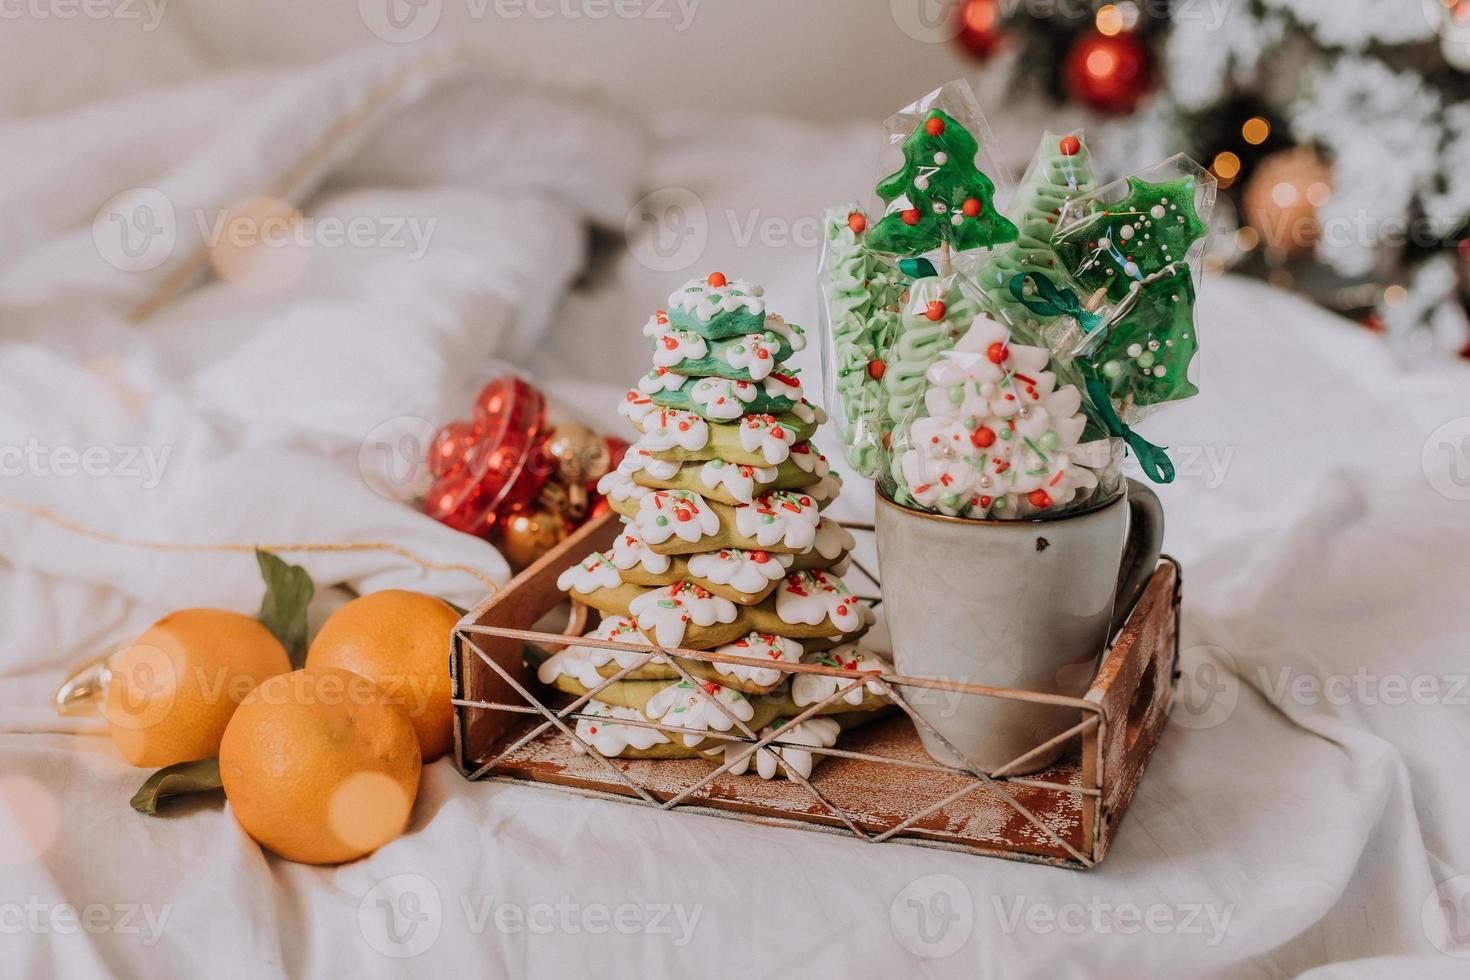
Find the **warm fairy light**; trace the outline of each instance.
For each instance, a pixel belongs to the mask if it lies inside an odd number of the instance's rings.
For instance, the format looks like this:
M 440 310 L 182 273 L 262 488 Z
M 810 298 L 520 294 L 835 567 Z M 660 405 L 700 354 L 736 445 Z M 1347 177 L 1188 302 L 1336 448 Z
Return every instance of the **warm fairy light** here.
M 1095 22 L 1097 31 L 1105 36 L 1114 36 L 1122 32 L 1124 28 L 1124 21 L 1123 14 L 1115 4 L 1105 4 L 1097 10 Z
M 1122 20 L 1122 26 L 1125 31 L 1132 31 L 1137 27 L 1141 14 L 1138 4 L 1130 0 L 1122 0 L 1116 5 Z
M 1246 142 L 1252 145 L 1260 145 L 1269 137 L 1271 130 L 1270 122 L 1261 116 L 1255 116 L 1245 121 L 1242 127 L 1242 135 Z
M 989 32 L 996 26 L 999 14 L 999 5 L 992 3 L 968 3 L 964 12 L 965 25 L 969 31 L 979 34 L 984 34 Z
M 1241 167 L 1241 160 L 1235 153 L 1228 151 L 1222 151 L 1215 157 L 1211 169 L 1221 180 L 1232 180 L 1239 174 Z
M 1259 233 L 1253 228 L 1246 226 L 1238 229 L 1235 235 L 1236 246 L 1240 251 L 1247 252 L 1256 248 L 1260 239 Z
M 1280 181 L 1273 186 L 1270 193 L 1271 200 L 1277 207 L 1284 208 L 1290 207 L 1296 203 L 1299 195 L 1299 190 L 1295 185 L 1287 181 Z
M 1331 199 L 1332 191 L 1331 186 L 1319 180 L 1310 184 L 1306 190 L 1306 197 L 1309 203 L 1315 207 L 1321 208 Z
M 1383 299 L 1385 305 L 1391 307 L 1396 307 L 1402 304 L 1407 300 L 1408 296 L 1407 290 L 1401 285 L 1394 284 L 1387 287 L 1384 292 Z
M 1085 69 L 1091 76 L 1097 79 L 1107 79 L 1113 75 L 1117 66 L 1117 57 L 1111 50 L 1103 49 L 1098 49 L 1090 52 L 1087 56 L 1085 62 Z

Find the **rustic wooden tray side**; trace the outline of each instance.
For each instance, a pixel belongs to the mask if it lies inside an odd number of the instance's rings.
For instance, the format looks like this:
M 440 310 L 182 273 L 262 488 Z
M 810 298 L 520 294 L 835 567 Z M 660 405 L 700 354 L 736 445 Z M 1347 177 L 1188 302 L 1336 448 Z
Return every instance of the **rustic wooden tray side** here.
M 924 751 L 909 717 L 901 713 L 848 733 L 805 785 L 718 773 L 707 760 L 605 760 L 573 751 L 568 736 L 546 724 L 550 714 L 533 697 L 559 704 L 571 699 L 540 688 L 523 665 L 523 644 L 528 641 L 552 645 L 565 636 L 527 631 L 565 602 L 554 581 L 564 568 L 611 544 L 619 526 L 614 516 L 589 523 L 465 617 L 453 637 L 451 667 L 456 708 L 456 762 L 465 777 L 534 783 L 577 793 L 776 825 L 849 834 L 868 840 L 894 840 L 1077 868 L 1089 868 L 1104 857 L 1167 719 L 1177 647 L 1178 567 L 1171 559 L 1161 563 L 1103 661 L 1085 698 L 1068 700 L 1080 713 L 1072 750 L 1055 767 L 1022 778 L 940 768 Z M 1037 697 L 1028 692 L 967 688 L 961 696 Z M 918 680 L 885 674 L 894 692 L 901 693 Z M 537 726 L 547 729 L 517 746 Z

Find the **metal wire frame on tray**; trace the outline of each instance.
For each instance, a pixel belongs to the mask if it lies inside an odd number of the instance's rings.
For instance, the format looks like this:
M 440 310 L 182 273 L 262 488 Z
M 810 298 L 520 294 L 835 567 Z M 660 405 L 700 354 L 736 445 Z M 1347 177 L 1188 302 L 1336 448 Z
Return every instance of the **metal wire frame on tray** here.
M 1086 869 L 1094 865 L 1093 857 L 1075 848 L 1004 788 L 1011 783 L 1079 795 L 1097 804 L 1102 794 L 1101 785 L 1075 785 L 1011 775 L 1037 756 L 1070 739 L 1096 729 L 1099 753 L 1109 722 L 1099 704 L 1076 697 L 909 676 L 881 671 L 859 671 L 817 664 L 781 662 L 722 653 L 636 644 L 579 636 L 588 620 L 588 608 L 574 602 L 568 627 L 563 633 L 463 624 L 456 628 L 462 642 L 528 703 L 520 705 L 455 698 L 453 703 L 460 707 L 542 716 L 544 720 L 467 775 L 472 781 L 480 778 L 554 726 L 636 795 L 638 803 L 668 811 L 687 802 L 693 793 L 765 748 L 791 746 L 810 753 L 941 773 L 968 772 L 975 780 L 880 833 L 869 833 L 790 765 L 785 773 L 857 838 L 874 843 L 889 841 L 931 814 L 980 789 L 987 788 Z M 684 680 L 697 688 L 707 682 L 691 676 L 679 659 L 777 669 L 787 674 L 818 674 L 849 681 L 763 738 L 715 698 L 714 702 L 738 732 L 696 731 L 661 722 L 619 719 L 619 724 L 654 729 L 669 735 L 698 735 L 706 739 L 743 743 L 744 752 L 725 752 L 725 762 L 666 801 L 660 801 L 600 751 L 580 737 L 568 722 L 595 717 L 580 710 L 598 693 L 662 654 Z M 1072 708 L 1083 714 L 1077 723 L 990 772 L 977 765 L 911 707 L 899 689 L 914 688 Z M 929 762 L 788 742 L 779 736 L 865 684 L 872 684 L 924 731 L 966 764 L 959 770 Z M 565 647 L 574 637 L 579 645 L 636 654 L 640 657 L 561 709 L 550 708 L 475 642 L 476 635 L 513 639 L 553 648 Z M 855 561 L 854 566 L 877 586 L 878 577 Z M 872 524 L 846 523 L 850 529 L 872 531 Z M 863 596 L 876 606 L 882 598 Z M 1100 783 L 1101 764 L 1094 768 Z

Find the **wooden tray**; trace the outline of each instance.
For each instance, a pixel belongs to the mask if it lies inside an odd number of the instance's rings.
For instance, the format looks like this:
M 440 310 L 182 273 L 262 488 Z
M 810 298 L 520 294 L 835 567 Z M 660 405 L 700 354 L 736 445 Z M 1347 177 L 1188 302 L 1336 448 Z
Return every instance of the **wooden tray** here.
M 595 550 L 609 547 L 619 527 L 615 514 L 586 525 L 464 617 L 452 642 L 456 763 L 466 778 L 529 782 L 576 793 L 768 824 L 839 833 L 872 842 L 896 841 L 1075 868 L 1091 868 L 1104 857 L 1168 717 L 1178 648 L 1179 566 L 1166 556 L 1109 649 L 1089 690 L 1080 700 L 883 674 L 883 679 L 897 695 L 916 687 L 938 687 L 965 697 L 1048 698 L 1079 711 L 1068 752 L 1049 770 L 1021 777 L 944 768 L 923 750 L 910 715 L 902 712 L 846 734 L 807 783 L 714 773 L 717 765 L 704 760 L 621 760 L 574 752 L 569 737 L 551 718 L 571 698 L 540 686 L 524 664 L 523 644 L 560 645 L 567 636 L 532 628 L 567 602 L 554 583 L 560 572 Z M 875 675 L 800 665 L 793 668 L 865 680 Z M 680 656 L 721 660 L 719 655 L 676 650 Z M 574 713 L 560 719 L 574 728 Z

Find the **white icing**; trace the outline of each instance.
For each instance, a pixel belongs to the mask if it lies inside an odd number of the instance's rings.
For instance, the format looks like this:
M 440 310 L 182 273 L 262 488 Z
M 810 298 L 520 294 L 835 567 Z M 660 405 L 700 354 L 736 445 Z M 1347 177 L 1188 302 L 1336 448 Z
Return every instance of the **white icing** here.
M 791 414 L 804 424 L 826 424 L 827 418 L 825 411 L 809 402 L 802 400 L 793 405 L 790 410 Z
M 796 432 L 769 414 L 747 415 L 740 425 L 738 434 L 742 448 L 748 452 L 760 451 L 768 465 L 775 466 L 789 457 L 792 445 L 796 442 Z
M 824 518 L 817 525 L 813 547 L 816 552 L 826 559 L 831 560 L 853 549 L 856 544 L 855 539 L 849 530 L 834 521 Z
M 746 405 L 754 400 L 759 392 L 755 384 L 751 382 L 711 377 L 697 379 L 690 387 L 690 396 L 694 403 L 702 407 L 705 415 L 712 419 L 727 421 L 738 418 L 745 413 Z
M 805 349 L 807 342 L 803 329 L 797 325 L 788 323 L 778 314 L 767 314 L 764 323 L 764 329 L 777 335 L 784 339 L 793 352 L 799 352 Z
M 1092 448 L 1078 444 L 1087 420 L 1080 411 L 1081 393 L 1071 384 L 1058 388 L 1055 375 L 1045 370 L 1051 355 L 1043 348 L 1010 343 L 1008 329 L 992 320 L 978 317 L 956 347 L 928 368 L 925 404 L 929 417 L 914 420 L 909 429 L 909 444 L 900 458 L 900 471 L 909 492 L 920 505 L 947 515 L 1022 517 L 1070 502 L 1078 493 L 1096 486 L 1096 476 L 1085 463 L 1094 460 Z
M 832 718 L 816 716 L 793 726 L 784 726 L 778 723 L 763 728 L 758 734 L 761 739 L 778 732 L 776 740 L 754 753 L 758 776 L 768 780 L 774 778 L 778 772 L 789 776 L 788 767 L 804 779 L 809 778 L 816 762 L 821 756 L 800 747 L 830 748 L 835 745 L 841 730 L 840 724 Z M 735 762 L 728 771 L 736 776 L 748 771 L 750 758 L 749 745 L 743 742 L 728 741 L 723 745 L 706 750 L 704 754 Z
M 596 701 L 589 701 L 580 712 L 586 717 L 578 719 L 575 729 L 577 736 L 604 756 L 616 756 L 629 749 L 644 750 L 672 741 L 669 737 L 655 728 L 638 725 L 622 724 L 618 721 L 645 721 L 644 716 L 635 709 L 604 704 Z M 586 749 L 574 740 L 572 745 L 575 752 L 585 755 Z
M 681 467 L 680 463 L 673 461 L 665 461 L 653 456 L 647 449 L 632 447 L 625 453 L 617 469 L 624 471 L 629 476 L 641 471 L 646 472 L 654 479 L 669 480 L 676 476 Z
M 809 495 L 796 491 L 773 491 L 757 498 L 755 502 L 735 508 L 736 528 L 742 536 L 753 539 L 762 547 L 769 547 L 779 544 L 798 552 L 806 551 L 813 545 L 817 526 L 821 519 L 816 503 Z
M 670 556 L 657 553 L 644 541 L 641 532 L 636 525 L 624 519 L 624 526 L 622 531 L 614 541 L 612 549 L 612 562 L 618 569 L 627 570 L 640 565 L 650 574 L 661 575 L 668 571 L 672 563 Z
M 856 631 L 863 625 L 865 605 L 852 594 L 840 577 L 818 570 L 807 570 L 790 574 L 776 592 L 776 612 L 785 623 L 819 626 L 830 620 L 834 626 L 844 633 Z
M 825 504 L 835 499 L 840 493 L 842 486 L 841 479 L 834 473 L 829 473 L 821 478 L 819 482 L 802 490 L 809 495 L 820 504 Z
M 778 470 L 774 467 L 757 467 L 746 464 L 737 464 L 718 459 L 708 460 L 700 469 L 700 479 L 708 488 L 717 489 L 723 485 L 729 494 L 739 502 L 747 504 L 753 502 L 758 485 L 767 485 L 778 477 Z
M 643 652 L 616 650 L 583 645 L 568 647 L 564 652 L 579 651 L 594 668 L 600 668 L 612 661 L 620 668 L 645 664 L 666 664 L 668 659 L 660 653 L 649 657 Z M 586 634 L 585 638 L 606 639 L 624 643 L 651 646 L 644 635 L 638 630 L 635 622 L 626 616 L 606 615 L 591 633 Z
M 687 451 L 697 451 L 707 444 L 710 432 L 708 423 L 696 414 L 669 409 L 659 408 L 656 414 L 649 414 L 643 421 L 643 435 L 634 447 L 655 452 L 668 450 L 679 447 Z
M 802 402 L 805 394 L 799 378 L 793 373 L 773 373 L 761 382 L 766 395 L 771 398 L 783 398 L 798 404 Z
M 749 722 L 754 716 L 754 707 L 741 692 L 711 682 L 697 687 L 684 680 L 658 691 L 646 704 L 645 713 L 650 720 L 657 720 L 669 725 L 691 730 L 691 734 L 680 734 L 687 747 L 696 747 L 706 739 L 700 732 L 727 732 L 736 725 L 731 716 L 743 722 Z
M 830 470 L 830 465 L 824 455 L 816 451 L 808 440 L 791 447 L 791 459 L 803 472 L 820 476 L 826 476 Z
M 720 647 L 715 652 L 754 659 L 758 658 L 787 663 L 794 663 L 800 660 L 802 653 L 802 644 L 790 639 L 772 634 L 753 631 L 740 640 Z M 774 667 L 755 667 L 739 664 L 711 662 L 716 670 L 741 682 L 747 682 L 764 687 L 774 686 L 782 679 L 784 672 Z
M 735 604 L 729 600 L 715 595 L 689 582 L 683 582 L 656 589 L 638 596 L 630 604 L 630 610 L 639 629 L 647 635 L 652 630 L 657 645 L 667 648 L 681 646 L 688 623 L 700 626 L 734 622 L 738 614 Z
M 760 381 L 770 375 L 778 363 L 777 356 L 780 351 L 780 342 L 774 333 L 754 333 L 747 335 L 725 350 L 725 359 L 732 368 L 745 371 L 751 380 Z
M 630 474 L 623 469 L 620 464 L 620 467 L 610 471 L 599 478 L 596 488 L 598 492 L 612 500 L 620 502 L 629 499 L 641 499 L 652 491 L 635 482 Z
M 667 316 L 656 313 L 644 326 L 643 333 L 651 339 L 653 350 L 652 363 L 658 367 L 671 367 L 686 359 L 697 360 L 705 357 L 708 352 L 707 341 L 696 332 L 668 326 Z
M 598 673 L 587 654 L 588 647 L 569 647 L 550 656 L 538 667 L 537 677 L 543 684 L 552 685 L 559 676 L 568 676 L 587 689 L 595 689 L 604 680 Z
M 578 564 L 564 570 L 557 580 L 558 588 L 564 591 L 575 591 L 585 594 L 589 594 L 601 588 L 617 588 L 621 583 L 621 579 L 611 557 L 611 553 L 593 552 Z
M 785 577 L 788 569 L 794 561 L 794 556 L 759 551 L 729 548 L 689 556 L 688 571 L 693 575 L 719 585 L 726 585 L 742 593 L 753 594 L 762 591 L 772 582 Z
M 683 490 L 659 490 L 642 497 L 634 522 L 646 543 L 660 544 L 675 536 L 688 543 L 697 542 L 706 536 L 717 534 L 720 529 L 720 518 L 699 494 Z
M 630 389 L 618 407 L 619 414 L 623 415 L 636 425 L 640 425 L 647 416 L 658 407 L 649 398 L 638 390 Z
M 638 381 L 638 389 L 645 394 L 651 395 L 666 391 L 676 391 L 681 388 L 687 379 L 671 372 L 665 367 L 655 367 Z
M 814 651 L 805 655 L 801 662 L 857 671 L 879 670 L 891 674 L 892 667 L 877 655 L 859 649 L 856 644 L 843 644 L 826 651 Z M 855 679 L 817 674 L 799 673 L 792 675 L 791 694 L 794 703 L 803 707 L 824 701 L 851 683 Z M 843 695 L 842 700 L 851 705 L 859 705 L 863 700 L 865 690 L 872 695 L 883 695 L 883 688 L 878 682 L 870 680 Z
M 728 280 L 723 286 L 710 286 L 707 279 L 691 279 L 669 297 L 669 307 L 691 314 L 703 323 L 709 323 L 717 314 L 728 313 L 743 309 L 752 314 L 761 315 L 765 312 L 764 290 L 760 286 L 741 279 Z

